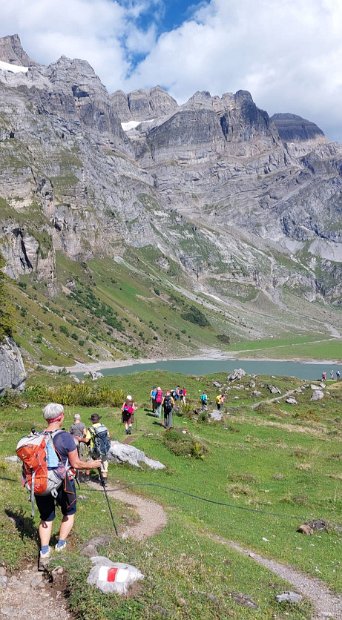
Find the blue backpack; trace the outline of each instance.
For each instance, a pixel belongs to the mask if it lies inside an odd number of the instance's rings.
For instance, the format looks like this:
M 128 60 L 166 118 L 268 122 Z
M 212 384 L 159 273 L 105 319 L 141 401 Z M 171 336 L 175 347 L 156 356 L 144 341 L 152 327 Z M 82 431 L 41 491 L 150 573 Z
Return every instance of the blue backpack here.
M 100 426 L 95 427 L 93 426 L 88 429 L 92 437 L 93 442 L 94 446 L 92 450 L 92 454 L 93 458 L 98 458 L 106 456 L 109 451 L 111 446 L 108 434 L 108 429 L 102 424 L 98 425 Z

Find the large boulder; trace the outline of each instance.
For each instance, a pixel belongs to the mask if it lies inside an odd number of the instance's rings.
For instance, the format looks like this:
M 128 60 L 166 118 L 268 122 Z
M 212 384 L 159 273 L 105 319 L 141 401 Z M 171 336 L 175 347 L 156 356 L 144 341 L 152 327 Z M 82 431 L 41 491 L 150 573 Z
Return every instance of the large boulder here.
M 243 369 L 239 368 L 241 369 L 234 369 L 234 371 L 230 374 L 229 374 L 227 378 L 229 382 L 234 381 L 238 379 L 239 380 L 246 375 L 246 373 Z
M 7 389 L 14 389 L 23 390 L 25 386 L 26 373 L 22 357 L 19 349 L 12 338 L 6 337 L 0 344 L 0 395 Z
M 109 451 L 107 455 L 108 460 L 117 463 L 127 463 L 135 467 L 140 467 L 142 463 L 153 469 L 163 469 L 166 467 L 158 461 L 153 460 L 147 457 L 143 451 L 139 450 L 133 446 L 126 444 L 121 443 L 117 441 L 111 441 L 111 446 Z

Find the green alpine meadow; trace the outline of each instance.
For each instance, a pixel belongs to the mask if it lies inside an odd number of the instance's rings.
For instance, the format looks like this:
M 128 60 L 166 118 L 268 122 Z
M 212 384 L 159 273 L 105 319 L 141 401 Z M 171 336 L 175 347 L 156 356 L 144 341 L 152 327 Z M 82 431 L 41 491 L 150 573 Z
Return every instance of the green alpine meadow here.
M 2 400 L 1 467 L 3 506 L 1 510 L 1 562 L 14 572 L 26 562 L 36 562 L 38 514 L 33 519 L 27 493 L 20 485 L 20 465 L 5 458 L 14 454 L 17 441 L 32 428 L 42 429 L 41 407 L 50 399 L 65 403 L 65 428 L 70 426 L 76 411 L 87 425 L 92 411 L 99 413 L 113 440 L 126 441 L 119 407 L 121 396 L 131 392 L 137 405 L 132 437 L 134 446 L 166 466 L 160 471 L 110 463 L 107 491 L 119 536 L 115 533 L 103 490 L 97 481 L 90 485 L 81 482 L 78 491 L 78 512 L 67 555 L 53 555 L 51 569 L 62 565 L 70 609 L 80 618 L 199 618 L 273 618 L 310 619 L 313 611 L 308 598 L 295 605 L 275 602 L 275 595 L 297 588 L 253 560 L 254 553 L 279 562 L 325 583 L 332 592 L 341 592 L 341 405 L 342 381 L 328 381 L 324 401 L 311 401 L 312 384 L 294 378 L 244 377 L 240 381 L 227 382 L 227 374 L 193 377 L 157 371 L 85 382 L 81 393 L 78 385 L 71 385 L 68 375 L 38 373 L 30 378 L 23 393 Z M 98 553 L 114 561 L 125 562 L 135 566 L 145 575 L 128 596 L 106 595 L 86 583 L 91 563 L 81 551 L 89 541 L 99 536 L 101 541 Z M 159 503 L 167 514 L 167 524 L 156 536 L 140 541 L 120 537 L 126 527 L 137 522 L 135 509 L 109 497 L 111 490 L 119 488 Z M 175 408 L 173 429 L 165 431 L 160 420 L 151 415 L 149 392 L 154 383 L 166 388 L 187 385 L 187 404 Z M 221 384 L 226 397 L 221 421 L 213 421 L 210 416 L 218 390 L 212 383 Z M 302 524 L 320 522 L 320 528 L 308 535 L 297 531 Z M 208 396 L 208 411 L 201 411 L 200 395 L 204 389 Z M 282 392 L 274 402 L 269 391 L 270 380 Z M 245 555 L 230 547 L 231 540 L 249 552 Z M 288 392 L 296 396 L 297 405 L 285 403 Z M 93 399 L 91 407 L 84 404 L 91 394 Z

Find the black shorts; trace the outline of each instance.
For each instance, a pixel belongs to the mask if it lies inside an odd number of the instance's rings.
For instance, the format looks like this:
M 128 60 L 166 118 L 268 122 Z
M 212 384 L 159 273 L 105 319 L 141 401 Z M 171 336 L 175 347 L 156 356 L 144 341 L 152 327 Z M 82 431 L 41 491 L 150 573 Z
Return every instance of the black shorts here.
M 123 411 L 122 414 L 122 421 L 125 422 L 132 422 L 133 424 L 134 418 L 133 414 L 128 412 L 129 411 Z
M 76 513 L 76 490 L 75 481 L 66 478 L 62 483 L 58 490 L 57 498 L 53 498 L 51 494 L 44 496 L 35 496 L 37 506 L 39 511 L 40 517 L 42 521 L 52 521 L 56 518 L 55 509 L 56 504 L 60 506 L 63 516 L 69 516 Z

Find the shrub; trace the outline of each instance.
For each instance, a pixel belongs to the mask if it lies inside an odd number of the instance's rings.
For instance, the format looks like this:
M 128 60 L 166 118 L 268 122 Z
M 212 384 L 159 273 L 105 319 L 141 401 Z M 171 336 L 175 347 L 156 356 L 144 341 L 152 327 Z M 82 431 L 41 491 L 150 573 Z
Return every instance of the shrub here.
M 191 305 L 187 311 L 182 313 L 181 316 L 184 320 L 188 321 L 198 325 L 204 327 L 210 326 L 210 322 L 208 320 L 206 316 L 200 309 L 193 305 Z
M 203 458 L 205 453 L 208 451 L 204 443 L 200 439 L 195 439 L 188 433 L 174 429 L 171 429 L 164 434 L 164 444 L 177 456 L 190 456 L 196 458 Z
M 230 337 L 228 335 L 224 334 L 220 334 L 216 336 L 218 340 L 224 344 L 229 344 L 230 342 Z

